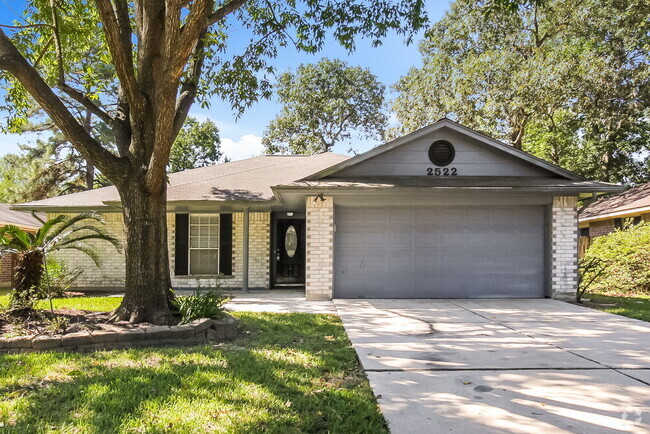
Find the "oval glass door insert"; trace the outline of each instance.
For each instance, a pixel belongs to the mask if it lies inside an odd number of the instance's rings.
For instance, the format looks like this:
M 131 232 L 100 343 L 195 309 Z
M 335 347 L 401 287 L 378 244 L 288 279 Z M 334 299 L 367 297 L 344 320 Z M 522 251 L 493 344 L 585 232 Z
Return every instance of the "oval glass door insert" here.
M 296 228 L 292 225 L 287 228 L 285 235 L 285 248 L 287 256 L 291 258 L 295 255 L 297 248 L 298 242 Z

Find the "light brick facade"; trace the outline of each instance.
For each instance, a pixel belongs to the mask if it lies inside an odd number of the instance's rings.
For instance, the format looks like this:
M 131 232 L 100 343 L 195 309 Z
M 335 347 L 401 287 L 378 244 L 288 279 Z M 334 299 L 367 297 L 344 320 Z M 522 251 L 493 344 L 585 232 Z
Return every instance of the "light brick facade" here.
M 551 239 L 551 296 L 556 299 L 569 300 L 575 300 L 578 275 L 578 253 L 577 249 L 578 233 L 576 198 L 572 197 L 555 197 L 553 201 L 552 210 Z
M 81 289 L 110 290 L 122 291 L 124 287 L 125 265 L 124 256 L 107 243 L 99 241 L 96 244 L 100 253 L 101 267 L 95 266 L 91 259 L 81 252 L 74 250 L 57 251 L 53 256 L 73 268 L 82 268 L 83 272 L 77 281 L 76 286 Z M 271 223 L 270 212 L 250 212 L 249 217 L 249 288 L 269 288 L 269 264 Z M 219 279 L 223 288 L 242 288 L 243 212 L 235 212 L 233 216 L 233 274 Z M 200 287 L 207 288 L 215 285 L 216 278 L 185 276 L 175 276 L 173 272 L 175 265 L 175 213 L 167 213 L 169 255 L 172 274 L 172 285 L 176 288 L 193 288 Z M 123 218 L 121 213 L 107 213 L 102 215 L 106 223 L 106 231 L 124 241 Z
M 332 197 L 321 197 L 307 196 L 306 201 L 306 289 L 306 300 L 327 300 L 332 298 L 334 265 L 333 257 L 334 251 L 334 205 Z

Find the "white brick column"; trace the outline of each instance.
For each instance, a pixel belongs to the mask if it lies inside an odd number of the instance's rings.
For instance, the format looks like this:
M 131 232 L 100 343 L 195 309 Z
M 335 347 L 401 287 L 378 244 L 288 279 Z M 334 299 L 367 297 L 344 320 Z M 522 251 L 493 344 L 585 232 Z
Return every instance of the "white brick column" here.
M 321 197 L 307 196 L 306 202 L 306 300 L 328 300 L 332 298 L 333 288 L 334 219 L 334 206 L 332 197 L 325 197 L 323 201 Z
M 576 197 L 555 197 L 553 201 L 552 210 L 551 241 L 551 294 L 552 298 L 563 300 L 575 300 L 576 294 L 578 274 L 578 229 L 576 203 Z

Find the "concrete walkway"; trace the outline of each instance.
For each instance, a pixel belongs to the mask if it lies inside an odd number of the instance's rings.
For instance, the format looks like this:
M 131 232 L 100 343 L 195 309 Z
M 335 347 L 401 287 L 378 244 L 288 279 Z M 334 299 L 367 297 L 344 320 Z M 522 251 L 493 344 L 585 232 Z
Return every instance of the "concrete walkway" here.
M 246 293 L 242 293 L 237 291 L 225 292 L 233 299 L 225 304 L 226 309 L 234 311 L 270 312 L 277 313 L 289 313 L 293 312 L 308 313 L 337 314 L 333 301 L 305 301 L 304 290 L 268 290 L 266 291 L 253 291 Z
M 335 305 L 369 378 L 382 410 L 393 434 L 404 433 L 560 432 L 583 433 L 622 432 L 650 432 L 650 324 L 552 300 L 336 300 Z

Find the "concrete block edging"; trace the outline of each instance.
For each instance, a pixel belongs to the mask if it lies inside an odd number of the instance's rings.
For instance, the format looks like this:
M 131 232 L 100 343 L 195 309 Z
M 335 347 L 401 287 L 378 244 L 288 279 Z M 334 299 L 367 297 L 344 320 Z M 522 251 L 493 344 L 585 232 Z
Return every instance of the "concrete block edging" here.
M 61 351 L 90 352 L 100 350 L 106 350 L 161 346 L 182 346 L 206 344 L 215 341 L 220 342 L 234 339 L 238 333 L 238 321 L 233 317 L 226 314 L 222 319 L 199 319 L 187 324 L 174 326 L 152 326 L 144 328 L 128 329 L 113 331 L 99 330 L 91 332 L 79 332 L 62 335 L 42 335 L 26 337 L 0 338 L 0 354 L 25 353 L 44 351 Z

